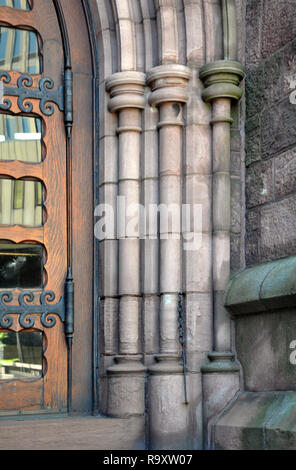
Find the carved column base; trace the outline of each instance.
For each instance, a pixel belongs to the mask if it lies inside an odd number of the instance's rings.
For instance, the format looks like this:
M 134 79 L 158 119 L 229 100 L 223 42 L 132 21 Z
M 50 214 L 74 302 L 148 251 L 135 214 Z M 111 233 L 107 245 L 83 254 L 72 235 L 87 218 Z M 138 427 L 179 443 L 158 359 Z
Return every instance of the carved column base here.
M 157 450 L 166 449 L 179 450 L 192 449 L 191 434 L 189 431 L 189 406 L 185 403 L 183 365 L 180 358 L 176 356 L 171 356 L 166 354 L 155 357 L 157 362 L 149 368 L 148 391 L 149 432 L 149 448 Z
M 240 371 L 239 366 L 235 360 L 234 354 L 230 352 L 212 352 L 208 354 L 208 361 L 201 366 L 201 371 L 204 373 L 235 373 Z
M 212 427 L 219 415 L 235 397 L 240 389 L 240 369 L 238 364 L 235 360 L 234 354 L 227 352 L 212 352 L 208 354 L 208 361 L 201 367 L 202 375 L 203 399 L 203 406 L 204 448 L 208 449 L 212 447 L 212 437 L 211 433 Z
M 134 416 L 143 416 L 145 412 L 145 388 L 146 368 L 141 362 L 142 357 L 140 355 L 136 356 L 117 356 L 115 359 L 115 364 L 107 369 L 108 383 L 108 415 L 111 417 L 124 418 Z

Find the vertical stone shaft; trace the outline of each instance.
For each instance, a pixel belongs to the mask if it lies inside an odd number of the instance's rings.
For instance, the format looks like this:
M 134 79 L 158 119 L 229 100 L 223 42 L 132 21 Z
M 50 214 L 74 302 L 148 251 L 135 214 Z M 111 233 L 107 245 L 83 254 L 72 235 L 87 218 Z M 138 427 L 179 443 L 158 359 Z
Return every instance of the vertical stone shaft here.
M 118 113 L 118 153 L 119 159 L 118 170 L 119 197 L 117 207 L 117 236 L 119 240 L 119 271 L 118 275 L 119 311 L 119 355 L 115 358 L 116 364 L 108 368 L 109 384 L 109 392 L 108 413 L 112 416 L 122 417 L 132 415 L 140 415 L 144 413 L 145 406 L 144 389 L 144 368 L 141 362 L 139 333 L 140 329 L 140 225 L 139 205 L 140 201 L 140 168 L 141 116 L 145 103 L 144 91 L 145 87 L 145 75 L 139 72 L 120 72 L 112 75 L 106 82 L 106 88 L 110 94 L 109 111 Z
M 179 346 L 178 342 L 176 324 L 177 326 L 177 311 L 178 293 L 181 289 L 181 253 L 180 230 L 181 186 L 181 160 L 182 114 L 182 105 L 172 102 L 167 102 L 160 105 L 159 139 L 160 153 L 160 204 L 165 206 L 168 209 L 160 213 L 161 220 L 160 229 L 160 257 L 160 353 L 163 355 L 177 355 Z M 161 219 L 168 214 L 171 219 L 166 221 Z M 172 213 L 170 210 L 170 205 L 175 205 L 175 208 L 172 206 Z
M 205 89 L 202 96 L 204 100 L 212 103 L 213 151 L 213 192 L 212 196 L 213 206 L 213 283 L 214 305 L 214 352 L 231 352 L 231 341 L 230 318 L 223 305 L 223 297 L 226 286 L 229 280 L 230 270 L 230 235 L 231 213 L 230 174 L 230 137 L 231 111 L 231 100 L 239 100 L 242 94 L 239 84 L 244 75 L 243 68 L 238 62 L 227 60 L 221 60 L 206 65 L 200 69 L 200 78 L 205 82 Z
M 164 357 L 169 356 L 177 357 L 179 349 L 177 330 L 177 314 L 178 294 L 181 289 L 181 230 L 182 176 L 181 172 L 182 164 L 182 149 L 183 105 L 188 99 L 186 89 L 187 83 L 190 75 L 188 67 L 177 65 L 165 65 L 156 67 L 148 74 L 147 81 L 151 86 L 150 104 L 159 108 L 159 159 L 160 231 L 160 355 Z
M 158 110 L 152 107 L 147 103 L 144 114 L 144 124 L 145 130 L 143 134 L 142 149 L 141 171 L 142 183 L 142 202 L 145 209 L 145 218 L 146 224 L 143 228 L 144 241 L 142 239 L 142 262 L 141 266 L 143 299 L 142 302 L 143 340 L 143 348 L 145 355 L 145 364 L 149 364 L 153 360 L 154 356 L 159 350 L 158 326 L 159 308 L 159 243 L 157 229 L 157 218 L 153 215 L 149 217 L 149 208 L 158 206 L 159 202 L 159 179 L 158 156 L 158 132 L 157 128 L 158 118 Z
M 230 134 L 231 112 L 231 100 L 227 98 L 215 98 L 212 103 L 213 115 L 212 123 L 213 129 L 213 235 L 213 283 L 214 305 L 214 351 L 231 351 L 230 318 L 223 305 L 223 298 L 224 292 L 230 277 L 230 239 L 231 217 L 230 171 Z
M 139 227 L 140 181 L 140 144 L 141 122 L 141 110 L 137 108 L 122 109 L 119 113 L 119 126 L 118 130 L 119 138 L 119 196 L 124 202 L 125 217 L 123 212 L 119 210 L 119 215 L 122 219 L 122 233 L 118 234 L 120 238 L 119 243 L 119 294 L 120 298 L 119 313 L 119 355 L 139 354 L 139 307 L 140 285 L 140 250 Z
M 188 420 L 188 408 L 184 402 L 184 382 L 182 365 L 180 363 L 180 348 L 178 334 L 177 308 L 178 304 L 178 296 L 182 283 L 181 207 L 182 203 L 182 174 L 183 118 L 183 104 L 188 101 L 187 86 L 190 75 L 189 69 L 181 65 L 170 64 L 153 68 L 147 75 L 147 83 L 151 86 L 152 92 L 149 99 L 150 104 L 159 108 L 159 195 L 160 203 L 159 207 L 160 217 L 159 235 L 160 239 L 160 352 L 156 357 L 157 362 L 149 368 L 148 403 L 150 428 L 149 441 L 150 448 L 165 449 L 182 449 L 188 437 L 185 431 Z

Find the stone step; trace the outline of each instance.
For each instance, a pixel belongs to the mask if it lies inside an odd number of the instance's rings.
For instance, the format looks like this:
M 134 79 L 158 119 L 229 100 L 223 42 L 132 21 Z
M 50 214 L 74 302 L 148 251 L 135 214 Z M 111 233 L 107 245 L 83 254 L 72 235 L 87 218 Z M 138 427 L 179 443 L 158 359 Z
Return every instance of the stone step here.
M 296 392 L 264 392 L 258 393 L 244 392 L 239 395 L 237 399 L 220 417 L 217 422 L 213 427 L 213 434 L 214 448 L 218 450 L 296 450 Z
M 48 418 L 19 420 L 0 420 L 0 450 L 140 450 L 145 448 L 144 439 L 144 418 L 137 418 L 117 419 L 101 417 L 84 416 L 82 417 Z

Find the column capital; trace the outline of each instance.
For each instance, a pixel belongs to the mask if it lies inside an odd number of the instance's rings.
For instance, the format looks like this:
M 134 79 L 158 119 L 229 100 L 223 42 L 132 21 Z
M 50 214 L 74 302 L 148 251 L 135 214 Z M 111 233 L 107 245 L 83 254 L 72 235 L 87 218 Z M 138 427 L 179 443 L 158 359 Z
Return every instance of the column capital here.
M 202 94 L 204 101 L 210 101 L 219 98 L 226 98 L 238 100 L 242 97 L 242 91 L 239 85 L 240 81 L 245 77 L 243 66 L 239 62 L 228 60 L 219 60 L 205 65 L 201 67 L 199 75 L 201 80 L 205 83 L 205 88 Z
M 189 67 L 178 64 L 168 64 L 155 67 L 148 72 L 147 77 L 147 84 L 150 85 L 152 92 L 149 98 L 150 105 L 154 106 L 158 106 L 163 103 L 167 102 L 184 103 L 188 101 L 187 85 L 191 75 L 191 71 Z
M 144 73 L 133 71 L 127 71 L 125 72 L 119 72 L 115 73 L 106 80 L 106 90 L 110 95 L 110 100 L 108 106 L 109 112 L 116 112 L 125 108 L 132 108 L 145 109 L 145 91 L 146 77 Z

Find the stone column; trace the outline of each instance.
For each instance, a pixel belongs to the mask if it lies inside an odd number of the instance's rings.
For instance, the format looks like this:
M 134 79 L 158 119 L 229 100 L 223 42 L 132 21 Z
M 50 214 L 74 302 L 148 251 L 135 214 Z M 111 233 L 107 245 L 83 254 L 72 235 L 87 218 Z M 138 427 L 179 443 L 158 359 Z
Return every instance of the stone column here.
M 145 398 L 144 393 L 145 375 L 140 346 L 140 265 L 140 215 L 139 211 L 140 197 L 140 148 L 142 127 L 141 122 L 142 111 L 145 106 L 145 75 L 139 72 L 129 71 L 114 74 L 106 81 L 106 89 L 110 93 L 109 112 L 118 112 L 118 137 L 119 173 L 118 178 L 119 182 L 117 212 L 117 236 L 119 240 L 119 289 L 119 353 L 115 360 L 115 364 L 107 369 L 109 390 L 108 397 L 108 415 L 116 417 L 125 417 L 135 415 L 143 415 L 145 410 Z
M 183 104 L 188 101 L 187 84 L 190 77 L 190 71 L 186 66 L 169 64 L 153 68 L 147 75 L 147 83 L 151 86 L 152 92 L 149 99 L 151 105 L 159 108 L 159 197 L 162 207 L 160 215 L 160 353 L 156 357 L 156 363 L 149 368 L 150 375 L 148 396 L 149 400 L 150 448 L 157 449 L 183 449 L 187 442 L 188 416 L 188 408 L 184 401 L 184 393 L 183 370 L 180 361 L 180 348 L 178 334 L 178 294 L 181 289 L 182 282 L 181 275 L 182 256 L 181 233 L 182 178 L 183 109 Z M 165 215 L 167 209 L 169 217 L 167 222 Z
M 213 351 L 208 354 L 209 361 L 202 366 L 205 401 L 204 407 L 205 411 L 205 420 L 207 424 L 223 408 L 239 389 L 239 369 L 234 360 L 231 337 L 231 318 L 224 306 L 224 293 L 230 277 L 230 245 L 231 211 L 230 150 L 231 101 L 241 99 L 242 91 L 239 84 L 244 76 L 243 68 L 239 62 L 228 60 L 221 60 L 204 65 L 200 71 L 200 77 L 206 85 L 202 95 L 204 100 L 212 104 L 212 130 L 213 164 L 212 214 L 213 228 L 213 345 Z

